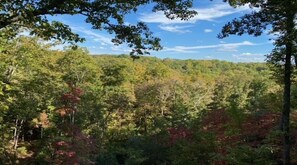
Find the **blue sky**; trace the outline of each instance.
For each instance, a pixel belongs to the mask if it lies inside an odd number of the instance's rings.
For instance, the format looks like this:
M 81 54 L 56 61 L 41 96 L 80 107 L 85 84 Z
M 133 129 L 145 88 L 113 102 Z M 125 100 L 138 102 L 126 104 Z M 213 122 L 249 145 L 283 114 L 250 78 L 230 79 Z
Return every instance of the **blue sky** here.
M 217 36 L 224 24 L 233 19 L 251 11 L 251 10 L 248 6 L 244 6 L 236 8 L 232 8 L 228 4 L 218 0 L 212 1 L 196 2 L 193 9 L 197 10 L 198 15 L 188 21 L 174 20 L 169 20 L 161 13 L 155 13 L 151 12 L 151 6 L 144 6 L 140 7 L 136 14 L 130 14 L 125 18 L 126 24 L 134 24 L 138 21 L 143 21 L 149 26 L 154 35 L 161 38 L 161 43 L 164 49 L 160 51 L 152 51 L 150 56 L 155 56 L 161 58 L 186 59 L 216 59 L 237 62 L 263 62 L 265 59 L 265 55 L 269 53 L 273 47 L 272 43 L 269 39 L 273 37 L 265 33 L 259 37 L 255 37 L 246 35 L 240 36 L 233 36 L 223 39 L 218 39 Z M 50 18 L 69 24 L 73 31 L 86 38 L 85 42 L 79 45 L 88 49 L 91 54 L 128 54 L 130 50 L 126 45 L 114 46 L 111 41 L 113 36 L 106 32 L 92 29 L 90 25 L 84 22 L 84 16 L 57 16 L 52 18 Z

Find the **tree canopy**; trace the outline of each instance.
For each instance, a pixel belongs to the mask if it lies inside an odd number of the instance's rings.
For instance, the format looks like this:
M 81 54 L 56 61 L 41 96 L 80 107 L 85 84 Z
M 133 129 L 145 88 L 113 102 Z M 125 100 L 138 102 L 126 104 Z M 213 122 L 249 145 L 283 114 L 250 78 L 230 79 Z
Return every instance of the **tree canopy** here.
M 272 164 L 279 160 L 280 156 L 278 138 L 271 138 L 279 114 L 277 108 L 280 102 L 279 93 L 281 89 L 278 84 L 269 78 L 269 68 L 263 63 L 234 63 L 215 60 L 182 60 L 160 59 L 152 57 L 143 57 L 133 61 L 128 55 L 114 56 L 92 56 L 84 49 L 51 50 L 48 45 L 40 45 L 39 38 L 18 37 L 5 45 L 8 50 L 0 53 L 0 124 L 1 137 L 0 146 L 0 164 L 122 164 L 137 164 L 141 165 L 160 164 L 213 164 L 219 161 L 232 164 Z

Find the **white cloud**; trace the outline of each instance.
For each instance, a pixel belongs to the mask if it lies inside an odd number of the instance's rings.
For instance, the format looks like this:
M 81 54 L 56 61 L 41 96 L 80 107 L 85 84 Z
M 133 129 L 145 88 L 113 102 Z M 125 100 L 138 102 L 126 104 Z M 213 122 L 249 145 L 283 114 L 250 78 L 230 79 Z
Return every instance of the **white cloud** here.
M 103 46 L 106 46 L 107 44 L 103 42 L 99 43 Z
M 213 30 L 211 29 L 204 29 L 204 32 L 207 33 L 213 32 Z
M 111 42 L 112 38 L 113 37 L 108 37 L 97 33 L 91 30 L 81 27 L 74 26 L 71 28 L 75 31 L 83 34 L 86 35 L 87 39 L 92 39 L 92 40 L 100 43 L 100 46 L 99 44 L 94 47 L 91 47 L 90 54 L 118 54 L 129 53 L 133 50 L 130 48 L 126 46 L 128 45 L 118 45 L 118 46 Z
M 210 56 L 205 56 L 206 59 L 216 59 L 214 57 Z
M 251 46 L 255 45 L 254 43 L 247 41 L 242 41 L 244 42 L 236 43 L 229 43 L 219 44 L 219 46 L 217 50 L 217 51 L 226 52 L 236 52 L 238 47 L 243 46 Z
M 112 38 L 111 37 L 107 37 L 100 34 L 94 32 L 85 28 L 83 28 L 74 26 L 72 27 L 71 27 L 74 31 L 85 34 L 86 35 L 94 40 L 94 41 L 99 42 L 100 42 L 100 44 L 104 46 L 107 45 L 114 45 L 111 41 Z
M 261 56 L 264 54 L 255 54 L 247 52 L 248 53 L 242 53 L 238 55 L 232 55 L 235 57 L 248 57 L 257 56 Z
M 131 51 L 132 50 L 127 47 L 123 45 L 121 45 L 119 46 L 104 47 L 100 46 L 93 46 L 89 49 L 90 53 L 90 54 L 94 55 L 103 54 L 129 54 Z
M 206 49 L 217 49 L 217 51 L 230 52 L 236 52 L 238 48 L 238 47 L 243 46 L 250 46 L 257 45 L 249 41 L 242 41 L 244 42 L 232 43 L 222 43 L 214 45 L 207 45 L 189 46 L 176 46 L 172 48 L 166 47 L 165 47 L 163 51 L 167 51 L 184 52 L 195 52 L 195 50 Z
M 218 18 L 222 17 L 241 12 L 246 11 L 251 9 L 247 5 L 235 8 L 231 7 L 226 3 L 221 3 L 223 4 L 218 4 L 211 7 L 202 8 L 198 8 L 194 9 L 199 13 L 195 16 L 189 20 L 186 21 L 178 19 L 171 20 L 167 18 L 166 17 L 162 12 L 149 13 L 143 13 L 139 19 L 144 22 L 151 23 L 171 24 L 190 23 L 194 23 L 200 20 L 207 21 L 213 21 Z
M 161 51 L 173 52 L 184 53 L 198 53 L 196 51 L 183 49 L 184 48 L 175 47 L 171 48 L 167 47 L 163 47 L 165 48 Z
M 63 50 L 68 46 L 70 45 L 68 44 L 56 44 L 58 45 L 54 45 L 49 49 L 54 50 Z
M 125 47 L 121 45 L 119 46 L 112 46 L 111 49 L 113 52 L 114 53 L 129 53 L 133 50 L 132 49 Z
M 257 62 L 262 61 L 260 62 L 264 61 L 265 57 L 265 54 L 257 53 L 253 53 L 245 52 L 247 53 L 235 54 L 231 55 L 238 60 L 247 61 L 255 61 Z
M 184 33 L 191 32 L 190 30 L 184 29 L 189 27 L 191 26 L 178 26 L 164 25 L 159 25 L 159 29 L 160 28 L 163 30 L 176 33 Z

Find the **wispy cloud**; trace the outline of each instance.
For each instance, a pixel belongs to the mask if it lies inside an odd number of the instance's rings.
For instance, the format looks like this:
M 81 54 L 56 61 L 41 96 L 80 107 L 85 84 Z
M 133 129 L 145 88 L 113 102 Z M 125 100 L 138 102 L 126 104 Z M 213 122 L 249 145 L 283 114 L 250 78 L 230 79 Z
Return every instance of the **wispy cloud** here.
M 258 62 L 260 61 L 264 61 L 265 54 L 257 53 L 253 53 L 245 52 L 247 53 L 235 54 L 231 55 L 238 60 L 247 61 L 254 61 Z
M 128 48 L 124 46 L 120 45 L 121 46 L 112 46 L 111 49 L 113 52 L 118 53 L 129 53 L 133 50 L 130 48 Z
M 205 56 L 205 59 L 216 59 L 214 57 L 210 56 Z
M 165 48 L 161 51 L 171 52 L 184 53 L 197 53 L 197 51 L 191 50 L 187 50 L 182 48 L 176 47 L 170 47 L 172 48 L 168 47 L 163 47 Z
M 185 29 L 192 26 L 180 26 L 174 25 L 176 26 L 168 25 L 159 25 L 159 28 L 166 31 L 177 33 L 187 33 L 192 31 Z
M 213 30 L 211 29 L 204 29 L 204 32 L 207 33 L 213 32 Z
M 251 46 L 256 45 L 256 44 L 249 41 L 242 41 L 244 42 L 234 43 L 227 43 L 219 44 L 217 48 L 218 48 L 217 51 L 224 52 L 237 52 L 238 47 L 243 46 Z
M 224 43 L 213 45 L 207 45 L 189 46 L 176 46 L 171 48 L 167 47 L 165 47 L 163 51 L 167 51 L 184 52 L 195 52 L 195 50 L 206 49 L 216 49 L 217 51 L 228 52 L 236 52 L 238 48 L 238 47 L 243 46 L 251 46 L 256 45 L 256 44 L 249 41 L 242 41 L 244 42 L 232 43 Z
M 111 41 L 112 38 L 111 37 L 107 37 L 100 34 L 96 33 L 91 30 L 85 28 L 74 26 L 70 27 L 76 32 L 81 33 L 85 35 L 87 35 L 87 37 L 92 38 L 94 41 L 99 42 L 100 42 L 100 44 L 104 46 L 105 45 L 114 45 Z
M 195 16 L 189 20 L 185 21 L 178 19 L 171 20 L 165 17 L 163 13 L 162 12 L 150 13 L 143 13 L 139 19 L 141 21 L 149 23 L 153 23 L 170 24 L 192 23 L 196 23 L 196 22 L 201 20 L 206 21 L 213 21 L 218 18 L 219 18 L 233 14 L 249 10 L 251 9 L 247 5 L 235 8 L 230 7 L 228 4 L 224 3 L 220 4 L 217 4 L 211 7 L 203 8 L 198 8 L 194 9 L 199 13 Z

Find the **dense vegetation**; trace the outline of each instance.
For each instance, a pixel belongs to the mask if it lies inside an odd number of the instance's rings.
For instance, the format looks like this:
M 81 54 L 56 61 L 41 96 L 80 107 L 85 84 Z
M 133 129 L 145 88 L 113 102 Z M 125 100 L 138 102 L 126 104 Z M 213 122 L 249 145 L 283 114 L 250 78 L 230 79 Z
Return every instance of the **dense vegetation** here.
M 0 152 L 0 164 L 107 164 L 141 164 L 146 165 L 157 164 L 275 164 L 281 162 L 281 133 L 278 129 L 282 102 L 282 89 L 273 78 L 269 67 L 263 63 L 234 63 L 215 60 L 208 61 L 160 59 L 152 57 L 142 57 L 136 60 L 126 55 L 114 56 L 90 56 L 86 50 L 81 48 L 61 51 L 54 50 L 39 39 L 21 37 L 1 43 L 5 49 L 0 54 L 0 127 L 1 131 Z M 292 141 L 296 139 L 296 116 L 293 112 L 292 129 Z M 297 89 L 293 83 L 292 90 L 292 102 L 296 103 Z M 292 158 L 297 154 L 297 150 L 292 150 Z
M 116 45 L 126 43 L 131 49 L 130 55 L 135 58 L 145 54 L 149 54 L 148 50 L 161 50 L 160 39 L 153 34 L 145 23 L 139 22 L 133 25 L 125 23 L 125 15 L 136 13 L 140 6 L 147 5 L 151 6 L 152 12 L 161 12 L 169 19 L 175 19 L 188 20 L 197 14 L 197 10 L 192 10 L 194 0 L 165 1 L 161 0 L 144 0 L 138 1 L 130 0 L 124 1 L 84 0 L 3 0 L 0 3 L 0 52 L 4 54 L 3 68 L 9 67 L 5 70 L 1 87 L 1 113 L 5 116 L 7 110 L 11 109 L 11 105 L 14 100 L 12 96 L 8 95 L 9 91 L 15 91 L 11 84 L 22 81 L 12 79 L 21 64 L 27 65 L 31 62 L 23 61 L 23 55 L 19 55 L 25 50 L 13 53 L 12 43 L 19 45 L 19 42 L 14 40 L 23 30 L 27 30 L 32 35 L 40 37 L 46 40 L 52 40 L 74 44 L 85 40 L 77 34 L 73 33 L 69 25 L 58 21 L 50 21 L 47 16 L 70 15 L 77 15 L 84 16 L 85 22 L 91 24 L 93 29 L 104 30 L 115 36 L 111 41 Z M 296 28 L 297 0 L 222 0 L 231 6 L 236 7 L 248 5 L 252 10 L 239 18 L 235 18 L 224 26 L 218 37 L 223 38 L 233 35 L 241 35 L 246 34 L 258 36 L 265 32 L 275 35 L 274 42 L 275 47 L 267 59 L 282 87 L 282 101 L 272 95 L 268 98 L 276 98 L 276 104 L 272 104 L 274 109 L 278 109 L 278 105 L 282 104 L 279 128 L 282 139 L 282 164 L 291 165 L 291 158 L 295 153 L 291 153 L 292 146 L 295 142 L 291 135 L 295 133 L 292 126 L 291 116 L 295 103 L 295 86 L 294 82 L 297 63 L 296 56 Z M 87 71 L 82 67 L 78 74 L 71 69 L 76 70 L 76 64 L 75 67 L 60 67 L 65 69 L 61 75 L 69 69 L 72 74 L 66 75 L 69 91 L 64 93 L 59 104 L 60 108 L 56 109 L 61 116 L 70 115 L 70 124 L 75 124 L 78 108 L 84 94 L 83 90 L 77 87 L 79 83 L 85 82 Z M 237 90 L 237 88 L 250 89 L 239 85 L 233 92 L 233 83 L 229 84 L 232 88 L 225 88 L 230 95 L 223 95 L 217 97 L 221 91 L 220 87 L 225 85 L 219 85 L 227 82 L 216 82 L 213 88 L 206 88 L 215 91 L 211 102 L 206 109 L 215 109 L 221 107 L 232 110 L 228 116 L 242 116 L 235 120 L 238 128 L 244 120 L 246 115 L 239 114 L 237 109 L 249 109 L 241 100 L 249 100 L 249 94 L 245 95 L 237 94 L 247 90 Z M 131 80 L 124 78 L 121 74 L 125 67 L 121 65 L 115 66 L 102 66 L 102 86 L 113 87 L 125 84 L 126 80 L 131 82 L 131 92 L 139 90 L 135 86 L 135 78 Z M 24 125 L 27 120 L 28 113 L 21 115 L 16 114 L 13 141 L 13 148 L 17 149 L 19 138 Z M 25 99 L 20 100 L 22 104 L 31 104 L 30 110 L 41 102 L 29 102 L 37 95 L 32 96 L 27 92 L 29 84 L 25 84 L 26 90 L 18 87 L 20 93 Z M 53 102 L 45 99 L 46 103 L 41 105 L 50 105 L 54 110 L 56 106 L 51 106 Z M 161 109 L 161 116 L 166 116 L 164 105 L 158 108 Z M 43 127 L 39 122 L 38 126 L 43 138 Z M 148 123 L 145 119 L 144 132 L 148 131 Z M 61 134 L 70 135 L 69 131 L 74 129 L 67 129 Z M 152 74 L 159 73 L 156 68 L 151 70 Z M 22 109 L 24 106 L 15 105 L 15 109 Z M 13 58 L 8 55 L 18 54 L 18 58 Z M 26 73 L 31 70 L 25 67 L 23 72 Z M 275 89 L 271 90 L 269 85 L 269 93 L 275 93 Z M 103 91 L 104 97 L 108 88 L 104 87 Z M 47 114 L 43 112 L 43 118 L 48 118 Z M 3 126 L 3 130 L 9 130 L 8 126 Z M 53 89 L 57 88 L 58 84 L 52 85 Z M 108 112 L 107 118 L 109 119 L 112 113 Z M 248 115 L 254 113 L 244 110 Z M 257 110 L 267 109 L 260 106 Z M 28 72 L 33 75 L 40 72 Z M 29 80 L 27 76 L 20 79 Z M 64 117 L 61 124 L 65 124 Z M 174 83 L 174 92 L 177 87 Z M 134 92 L 136 101 L 137 92 Z M 211 86 L 207 81 L 206 86 Z M 4 63 L 8 59 L 9 64 Z M 232 121 L 234 119 L 224 118 Z M 105 126 L 103 133 L 107 130 Z M 64 59 L 70 62 L 71 59 Z M 53 72 L 49 71 L 48 76 Z M 95 77 L 96 72 L 92 72 Z M 226 99 L 225 103 L 220 103 Z M 108 123 L 106 119 L 104 125 Z M 60 61 L 56 64 L 61 65 Z

